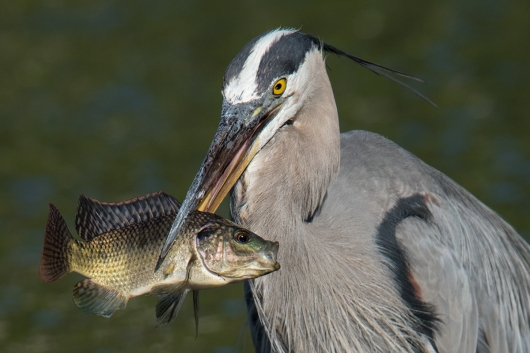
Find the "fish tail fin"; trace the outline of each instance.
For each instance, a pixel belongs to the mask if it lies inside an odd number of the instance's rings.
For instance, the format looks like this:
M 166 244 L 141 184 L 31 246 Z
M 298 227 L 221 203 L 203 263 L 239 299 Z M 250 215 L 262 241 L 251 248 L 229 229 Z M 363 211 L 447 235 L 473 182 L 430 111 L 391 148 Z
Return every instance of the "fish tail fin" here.
M 46 227 L 44 242 L 41 258 L 40 269 L 39 273 L 41 278 L 46 282 L 52 282 L 60 278 L 70 272 L 70 255 L 69 246 L 73 238 L 67 227 L 66 223 L 56 207 L 50 203 L 50 210 Z

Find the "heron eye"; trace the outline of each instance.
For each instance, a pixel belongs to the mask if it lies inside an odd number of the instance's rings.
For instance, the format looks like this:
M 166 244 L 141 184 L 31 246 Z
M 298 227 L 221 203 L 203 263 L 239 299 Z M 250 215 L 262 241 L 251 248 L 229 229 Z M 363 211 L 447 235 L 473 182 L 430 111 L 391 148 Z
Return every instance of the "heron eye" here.
M 250 235 L 246 232 L 241 231 L 237 233 L 236 232 L 235 238 L 238 242 L 243 243 L 247 243 L 250 239 Z
M 273 94 L 276 96 L 280 96 L 285 91 L 286 87 L 286 79 L 284 78 L 282 78 L 277 81 L 276 82 L 273 87 Z

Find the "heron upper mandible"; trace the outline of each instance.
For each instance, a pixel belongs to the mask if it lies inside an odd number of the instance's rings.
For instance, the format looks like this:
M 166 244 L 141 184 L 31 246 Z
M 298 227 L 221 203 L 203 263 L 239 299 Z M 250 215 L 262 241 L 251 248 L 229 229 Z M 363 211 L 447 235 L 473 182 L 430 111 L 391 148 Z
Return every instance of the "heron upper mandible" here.
M 234 220 L 265 238 L 281 242 L 277 260 L 283 265 L 280 271 L 247 283 L 245 288 L 252 336 L 257 352 L 482 352 L 480 353 L 530 352 L 530 296 L 529 247 L 509 224 L 448 177 L 424 163 L 416 157 L 380 135 L 363 131 L 340 133 L 337 110 L 331 85 L 326 71 L 324 53 L 329 52 L 344 55 L 379 73 L 392 71 L 349 55 L 308 35 L 292 30 L 275 30 L 251 40 L 231 62 L 224 76 L 222 113 L 219 127 L 205 159 L 187 195 L 166 242 L 162 255 L 171 245 L 188 213 L 195 209 L 213 212 L 231 189 L 231 213 Z

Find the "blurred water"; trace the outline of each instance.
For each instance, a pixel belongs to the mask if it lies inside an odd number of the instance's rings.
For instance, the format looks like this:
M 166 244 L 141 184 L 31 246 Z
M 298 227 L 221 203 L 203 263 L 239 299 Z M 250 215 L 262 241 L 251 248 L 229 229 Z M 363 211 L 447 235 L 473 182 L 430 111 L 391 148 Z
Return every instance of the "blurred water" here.
M 386 0 L 346 2 L 291 1 L 278 4 L 253 1 L 214 2 L 154 0 L 70 2 L 58 0 L 44 2 L 22 1 L 2 1 L 0 15 L 0 239 L 0 352 L 219 352 L 252 352 L 252 345 L 245 325 L 245 310 L 241 284 L 201 292 L 200 336 L 195 340 L 191 303 L 186 303 L 179 317 L 168 326 L 154 329 L 154 298 L 144 297 L 132 300 L 126 309 L 107 319 L 81 313 L 71 301 L 72 286 L 82 277 L 71 275 L 53 284 L 43 284 L 37 273 L 48 204 L 52 202 L 60 209 L 72 230 L 78 194 L 84 193 L 104 201 L 120 201 L 162 189 L 182 200 L 217 128 L 221 100 L 220 87 L 225 67 L 246 42 L 258 34 L 282 26 L 301 28 L 344 50 L 376 62 L 422 77 L 428 84 L 414 86 L 438 104 L 437 110 L 403 89 L 347 61 L 330 56 L 327 62 L 341 118 L 341 130 L 364 129 L 384 134 L 450 176 L 507 219 L 526 237 L 530 236 L 530 121 L 527 101 L 530 96 L 530 60 L 525 50 L 530 29 L 530 2 L 522 0 L 424 1 L 391 2 Z M 220 213 L 226 216 L 226 204 Z

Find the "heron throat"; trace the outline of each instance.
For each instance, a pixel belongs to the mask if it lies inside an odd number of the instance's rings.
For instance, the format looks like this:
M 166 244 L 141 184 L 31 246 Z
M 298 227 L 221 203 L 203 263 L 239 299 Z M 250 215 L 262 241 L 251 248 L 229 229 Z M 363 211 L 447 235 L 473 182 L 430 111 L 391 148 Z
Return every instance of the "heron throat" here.
M 311 85 L 305 85 L 306 89 L 298 96 L 300 108 L 292 118 L 292 122 L 281 127 L 274 136 L 256 155 L 232 190 L 231 199 L 231 213 L 235 221 L 266 232 L 262 234 L 272 239 L 280 239 L 283 235 L 284 228 L 300 222 L 309 223 L 313 221 L 325 201 L 328 188 L 338 173 L 340 160 L 340 135 L 337 110 L 330 82 L 326 72 L 324 59 L 318 50 L 308 55 L 301 70 L 311 72 Z

